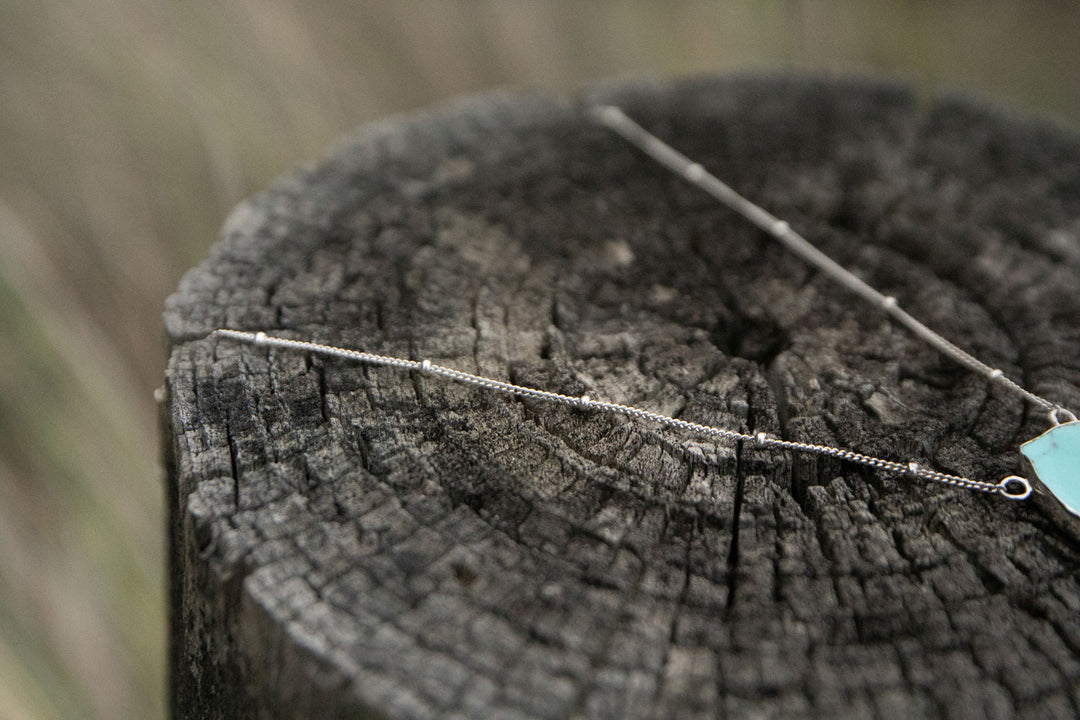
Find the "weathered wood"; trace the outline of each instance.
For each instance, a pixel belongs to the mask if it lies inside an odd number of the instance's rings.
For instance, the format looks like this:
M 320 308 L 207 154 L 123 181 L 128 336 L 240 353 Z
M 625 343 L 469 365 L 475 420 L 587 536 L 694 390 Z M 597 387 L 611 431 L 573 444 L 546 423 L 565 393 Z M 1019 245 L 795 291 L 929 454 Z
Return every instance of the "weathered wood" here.
M 618 419 L 498 397 L 429 378 L 207 340 L 216 327 L 258 330 L 433 361 L 534 386 L 642 405 L 709 423 L 841 446 L 995 479 L 1016 469 L 1016 444 L 1041 430 L 1040 417 L 962 371 L 801 264 L 749 225 L 559 102 L 537 94 L 499 93 L 363 130 L 317 167 L 290 176 L 236 210 L 211 258 L 187 276 L 165 312 L 170 348 L 164 433 L 170 480 L 174 713 L 182 718 L 471 717 L 846 717 L 1053 718 L 1080 713 L 1080 545 L 1030 506 L 818 459 L 692 441 Z M 869 82 L 762 78 L 718 79 L 595 90 L 791 224 L 932 326 L 1043 395 L 1080 407 L 1080 139 L 1059 129 L 950 96 L 923 107 L 903 88 Z

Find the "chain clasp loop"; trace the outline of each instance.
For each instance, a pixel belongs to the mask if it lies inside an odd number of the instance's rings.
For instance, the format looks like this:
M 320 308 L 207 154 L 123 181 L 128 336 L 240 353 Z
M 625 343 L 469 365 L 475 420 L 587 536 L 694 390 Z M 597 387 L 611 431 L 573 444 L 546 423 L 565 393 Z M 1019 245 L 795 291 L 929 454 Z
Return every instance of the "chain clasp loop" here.
M 1025 478 L 1013 475 L 1005 478 L 998 483 L 996 492 L 1006 498 L 1013 500 L 1022 501 L 1027 499 L 1031 496 L 1033 489 L 1031 482 Z
M 1049 411 L 1048 416 L 1051 423 L 1055 426 L 1071 422 L 1075 422 L 1079 419 L 1076 414 L 1069 410 L 1059 406 L 1057 406 Z

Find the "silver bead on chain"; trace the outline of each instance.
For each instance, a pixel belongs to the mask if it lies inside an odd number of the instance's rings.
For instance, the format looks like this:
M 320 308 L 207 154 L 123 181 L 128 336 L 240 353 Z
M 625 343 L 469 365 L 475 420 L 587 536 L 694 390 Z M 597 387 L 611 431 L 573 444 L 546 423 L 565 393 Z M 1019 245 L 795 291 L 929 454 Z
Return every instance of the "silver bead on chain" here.
M 1026 500 L 1033 492 L 1031 483 L 1023 477 L 1009 476 L 997 483 L 980 481 L 927 469 L 914 462 L 900 463 L 836 447 L 778 439 L 762 432 L 753 435 L 679 419 L 631 406 L 598 400 L 587 395 L 573 396 L 525 387 L 434 364 L 427 360 L 417 361 L 255 333 L 223 329 L 215 331 L 215 336 L 258 346 L 306 352 L 363 363 L 416 371 L 499 393 L 635 418 L 704 437 L 749 442 L 760 448 L 773 448 L 827 456 L 889 472 L 893 472 L 971 490 L 992 493 L 1014 500 Z M 612 130 L 667 169 L 705 191 L 775 238 L 788 250 L 879 309 L 948 358 L 1045 410 L 1052 425 L 1078 420 L 1075 413 L 1020 386 L 1001 371 L 982 362 L 900 308 L 895 297 L 884 295 L 823 253 L 780 219 L 748 200 L 696 163 L 641 127 L 616 106 L 599 106 L 588 109 L 589 116 L 596 122 Z
M 420 372 L 426 375 L 439 377 L 494 392 L 634 418 L 700 436 L 728 440 L 752 442 L 756 447 L 782 449 L 828 456 L 890 472 L 897 472 L 962 488 L 998 494 L 1011 499 L 1024 500 L 1033 492 L 1030 483 L 1024 478 L 1011 476 L 997 483 L 979 481 L 926 469 L 914 462 L 906 464 L 874 457 L 836 447 L 782 440 L 761 432 L 752 435 L 672 417 L 637 407 L 594 399 L 588 395 L 572 396 L 513 384 L 435 364 L 426 359 L 419 361 L 370 353 L 310 342 L 270 336 L 262 332 L 253 333 L 220 328 L 213 333 L 217 337 L 262 347 L 297 351 L 373 365 L 379 365 Z

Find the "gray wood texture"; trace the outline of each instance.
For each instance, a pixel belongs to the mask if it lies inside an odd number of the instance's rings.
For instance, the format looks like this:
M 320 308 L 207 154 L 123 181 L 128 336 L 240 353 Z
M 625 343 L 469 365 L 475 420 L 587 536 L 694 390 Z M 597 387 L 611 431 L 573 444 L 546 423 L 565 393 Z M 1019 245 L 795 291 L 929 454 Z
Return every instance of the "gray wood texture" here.
M 700 441 L 590 412 L 532 404 L 405 373 L 214 341 L 204 336 L 217 327 L 256 330 L 436 362 L 536 387 L 630 403 L 704 422 L 930 463 L 942 470 L 995 479 L 1017 470 L 1017 444 L 1043 430 L 1043 418 L 950 363 L 802 264 L 745 222 L 582 117 L 579 106 L 535 93 L 499 92 L 360 130 L 320 163 L 289 176 L 235 210 L 210 258 L 186 277 L 164 314 L 169 348 L 163 431 L 169 475 L 173 710 L 177 718 L 803 718 L 1066 718 L 1080 713 L 1080 544 L 1038 508 L 825 460 Z M 585 97 L 612 102 L 794 227 L 937 330 L 1040 393 L 1076 409 L 1080 397 L 1080 139 L 1059 128 L 954 96 L 921 103 L 905 88 L 868 81 L 757 76 L 593 88 Z

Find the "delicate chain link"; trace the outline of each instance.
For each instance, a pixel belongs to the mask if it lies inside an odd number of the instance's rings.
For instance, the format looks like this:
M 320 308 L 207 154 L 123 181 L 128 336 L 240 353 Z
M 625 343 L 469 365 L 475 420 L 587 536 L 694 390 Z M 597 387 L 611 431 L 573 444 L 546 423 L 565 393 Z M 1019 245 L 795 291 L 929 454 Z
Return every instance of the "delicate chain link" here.
M 754 443 L 757 447 L 782 449 L 831 457 L 877 469 L 907 475 L 970 490 L 992 493 L 1014 500 L 1025 500 L 1034 492 L 1031 483 L 1023 477 L 1009 476 L 997 483 L 980 481 L 927 469 L 914 462 L 905 464 L 830 446 L 783 440 L 764 433 L 748 434 L 679 419 L 632 406 L 592 399 L 589 395 L 573 396 L 512 384 L 434 364 L 427 360 L 417 361 L 255 333 L 221 329 L 214 332 L 219 337 L 260 346 L 301 351 L 353 361 L 420 372 L 499 393 L 631 417 L 701 436 Z M 1045 410 L 1054 425 L 1078 420 L 1074 413 L 1053 402 L 1031 392 L 934 331 L 899 307 L 895 297 L 884 295 L 826 255 L 781 220 L 745 198 L 696 163 L 638 125 L 619 108 L 612 106 L 591 107 L 588 114 L 597 122 L 613 130 L 664 167 L 697 186 L 777 239 L 784 247 L 844 287 L 874 305 L 945 356 Z
M 833 260 L 792 229 L 789 225 L 744 197 L 696 163 L 644 129 L 616 106 L 596 106 L 587 111 L 592 119 L 614 131 L 664 167 L 700 188 L 771 235 L 790 251 L 837 282 L 877 307 L 947 357 L 1032 403 L 1048 411 L 1051 422 L 1058 425 L 1058 415 L 1076 416 L 1055 403 L 1027 390 L 1006 376 L 1003 372 L 984 363 L 931 329 L 899 307 L 895 297 L 886 296 Z
M 782 440 L 763 433 L 749 434 L 702 424 L 627 405 L 593 399 L 589 395 L 573 396 L 513 384 L 435 364 L 427 360 L 418 361 L 364 352 L 310 342 L 270 336 L 262 332 L 252 333 L 219 328 L 214 334 L 218 337 L 263 347 L 293 350 L 369 364 L 386 366 L 415 371 L 495 392 L 635 418 L 655 423 L 661 426 L 712 438 L 753 442 L 757 447 L 783 449 L 828 456 L 886 471 L 897 472 L 962 488 L 998 494 L 1011 499 L 1025 500 L 1033 490 L 1026 479 L 1012 476 L 997 483 L 978 481 L 925 469 L 917 463 L 904 464 L 834 447 Z

